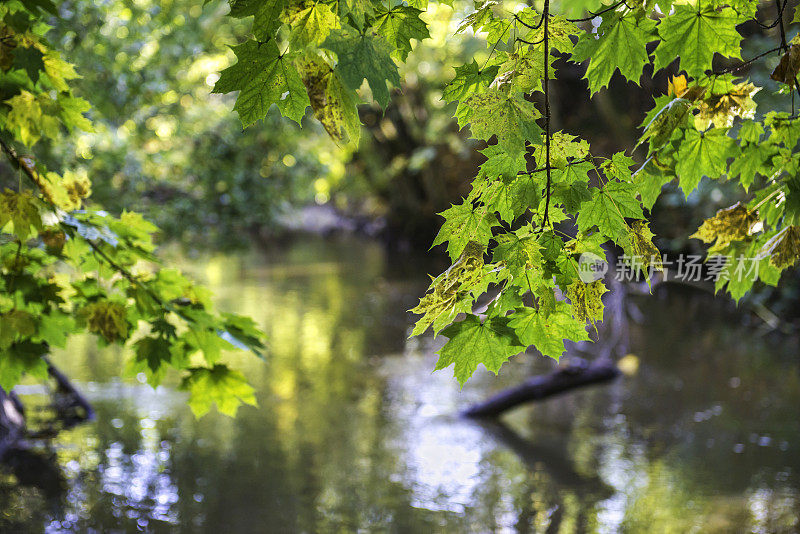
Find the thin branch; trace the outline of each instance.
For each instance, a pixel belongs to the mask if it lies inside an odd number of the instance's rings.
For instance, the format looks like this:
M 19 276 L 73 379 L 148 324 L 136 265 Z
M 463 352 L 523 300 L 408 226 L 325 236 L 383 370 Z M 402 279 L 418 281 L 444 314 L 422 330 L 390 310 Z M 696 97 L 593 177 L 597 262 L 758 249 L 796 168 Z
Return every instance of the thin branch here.
M 799 82 L 797 76 L 795 76 L 794 79 L 794 85 L 797 91 L 798 95 L 799 97 L 800 95 L 800 80 Z M 794 93 L 792 96 L 792 107 L 793 109 L 792 114 L 794 114 Z
M 605 13 L 616 9 L 623 4 L 630 9 L 625 0 L 622 0 L 606 8 L 594 13 L 590 12 L 590 16 L 582 18 L 574 19 L 567 19 L 567 21 L 575 23 L 580 22 L 585 22 L 590 21 L 596 17 L 601 15 Z
M 543 12 L 539 22 L 534 26 L 529 24 L 524 21 L 515 13 L 513 15 L 517 22 L 530 29 L 535 30 L 542 26 L 542 25 L 544 21 L 545 17 Z
M 550 163 L 551 159 L 551 141 L 550 137 L 551 121 L 551 112 L 549 98 L 549 32 L 548 28 L 549 12 L 549 4 L 550 0 L 545 0 L 544 5 L 544 75 L 543 87 L 544 91 L 545 123 L 546 171 L 546 196 L 545 207 L 541 227 L 544 228 L 549 221 L 549 208 L 551 192 L 551 167 Z
M 714 71 L 711 73 L 714 75 L 720 75 L 737 71 L 770 54 L 776 52 L 783 50 L 783 46 L 779 46 L 761 53 L 756 56 L 737 65 L 723 69 Z
M 10 146 L 0 139 L 0 146 L 12 162 L 16 164 L 41 192 L 45 199 L 45 201 L 55 209 L 56 204 L 49 195 L 42 179 L 31 160 L 18 154 L 14 148 Z M 166 311 L 179 313 L 161 299 L 155 292 L 126 269 L 118 264 L 111 258 L 95 243 L 89 239 L 84 239 L 97 255 L 101 256 L 104 261 L 132 284 L 145 290 L 152 299 L 161 307 Z M 65 230 L 71 229 L 61 221 L 59 221 L 59 225 Z
M 0 137 L 0 146 L 7 155 L 10 160 L 19 167 L 41 192 L 47 202 L 54 206 L 56 205 L 49 193 L 42 178 L 35 169 L 32 161 L 25 157 L 18 155 L 15 149 L 7 144 Z
M 492 55 L 493 55 L 496 48 L 503 39 L 511 26 L 509 25 L 494 44 L 491 49 L 487 58 L 483 66 L 480 68 L 479 73 L 483 71 L 486 67 L 491 59 Z
M 530 171 L 521 171 L 516 174 L 518 175 L 528 175 L 548 170 L 548 166 L 541 166 L 543 167 L 536 168 Z M 570 166 L 587 161 L 593 156 L 588 156 L 584 158 L 571 161 L 566 164 L 567 167 Z M 550 166 L 550 170 L 557 168 Z
M 784 23 L 783 16 L 783 11 L 789 0 L 784 0 L 783 6 L 781 6 L 780 0 L 775 0 L 778 11 L 778 15 L 777 19 L 778 25 L 780 29 L 781 43 L 783 49 L 788 51 L 788 48 Z
M 535 45 L 543 43 L 545 39 L 543 38 L 537 41 L 533 41 L 533 42 L 517 37 L 515 37 L 515 41 L 524 43 L 530 45 Z
M 778 15 L 775 21 L 770 24 L 764 24 L 757 20 L 756 21 L 759 26 L 764 29 L 769 29 L 773 28 L 779 24 L 780 24 L 783 18 L 783 13 L 788 3 L 788 0 L 785 0 L 781 8 L 779 5 Z

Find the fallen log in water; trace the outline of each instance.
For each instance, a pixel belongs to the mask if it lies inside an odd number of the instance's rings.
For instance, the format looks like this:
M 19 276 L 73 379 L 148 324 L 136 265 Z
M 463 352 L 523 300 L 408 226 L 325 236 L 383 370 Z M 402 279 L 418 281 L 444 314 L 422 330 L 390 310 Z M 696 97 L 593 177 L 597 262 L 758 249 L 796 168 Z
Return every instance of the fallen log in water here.
M 0 462 L 5 461 L 8 452 L 28 450 L 30 439 L 50 438 L 54 436 L 61 430 L 70 428 L 80 423 L 93 419 L 95 415 L 93 408 L 86 398 L 78 391 L 67 377 L 45 357 L 41 357 L 46 361 L 49 376 L 54 380 L 56 386 L 53 392 L 52 407 L 55 413 L 55 419 L 44 424 L 40 429 L 32 432 L 27 428 L 25 411 L 24 407 L 13 391 L 7 392 L 0 387 Z
M 0 388 L 0 461 L 4 458 L 8 450 L 16 446 L 25 435 L 25 421 L 24 410 L 18 400 L 13 393 L 8 393 L 2 388 Z
M 52 363 L 47 357 L 43 357 L 48 367 L 48 374 L 56 383 L 56 388 L 53 402 L 53 406 L 59 418 L 62 422 L 65 428 L 69 428 L 77 424 L 87 421 L 93 420 L 95 416 L 94 410 L 88 400 L 77 390 L 69 379 L 56 367 Z
M 570 364 L 551 373 L 533 377 L 515 387 L 502 391 L 485 401 L 472 406 L 462 413 L 465 417 L 474 418 L 481 418 L 498 417 L 506 411 L 526 402 L 539 400 L 570 391 L 577 388 L 609 381 L 620 375 L 620 371 L 612 360 L 604 358 L 590 363 L 578 358 L 573 358 Z

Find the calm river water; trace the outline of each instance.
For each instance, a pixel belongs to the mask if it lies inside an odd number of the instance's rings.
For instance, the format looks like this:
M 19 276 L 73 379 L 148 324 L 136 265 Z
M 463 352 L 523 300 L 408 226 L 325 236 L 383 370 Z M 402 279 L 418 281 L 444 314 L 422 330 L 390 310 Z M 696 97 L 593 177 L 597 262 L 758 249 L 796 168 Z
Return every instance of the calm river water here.
M 221 308 L 252 315 L 270 336 L 267 363 L 245 354 L 228 358 L 257 386 L 259 408 L 244 407 L 234 420 L 214 413 L 195 421 L 181 393 L 163 386 L 154 391 L 135 376 L 120 381 L 114 378 L 124 367 L 122 352 L 97 349 L 90 340 L 81 338 L 53 358 L 80 386 L 98 410 L 96 421 L 59 434 L 43 457 L 63 476 L 60 490 L 44 492 L 29 481 L 21 485 L 11 474 L 0 475 L 0 531 L 5 532 L 374 532 L 649 532 L 797 532 L 800 528 L 800 390 L 796 340 L 770 341 L 735 321 L 711 297 L 673 295 L 637 299 L 641 317 L 631 328 L 630 351 L 639 357 L 638 373 L 615 382 L 519 409 L 505 416 L 502 425 L 481 425 L 458 418 L 457 411 L 493 392 L 553 366 L 537 355 L 517 356 L 498 377 L 480 372 L 461 391 L 449 371 L 432 373 L 435 347 L 431 339 L 406 340 L 411 317 L 406 313 L 426 286 L 425 265 L 408 258 L 388 258 L 378 243 L 356 239 L 307 239 L 275 252 L 187 261 L 187 269 L 213 287 Z M 28 385 L 18 391 L 32 410 L 47 400 L 40 386 Z

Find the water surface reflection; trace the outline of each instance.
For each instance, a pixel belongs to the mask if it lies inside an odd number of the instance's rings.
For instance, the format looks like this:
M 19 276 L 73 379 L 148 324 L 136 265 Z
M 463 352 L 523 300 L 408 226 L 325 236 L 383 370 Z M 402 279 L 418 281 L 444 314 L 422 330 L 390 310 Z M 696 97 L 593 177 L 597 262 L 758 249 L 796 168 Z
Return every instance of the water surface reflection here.
M 550 365 L 533 356 L 516 358 L 499 378 L 479 373 L 462 391 L 446 372 L 431 373 L 435 359 L 431 339 L 407 341 L 408 310 L 426 284 L 422 267 L 408 259 L 388 258 L 377 243 L 346 239 L 337 241 L 307 240 L 271 254 L 209 259 L 187 264 L 218 293 L 220 306 L 254 316 L 268 332 L 270 353 L 267 364 L 246 355 L 232 358 L 258 388 L 259 408 L 244 407 L 235 420 L 213 413 L 200 420 L 192 419 L 183 395 L 166 386 L 154 391 L 135 378 L 115 380 L 123 355 L 95 349 L 88 340 L 78 340 L 55 359 L 68 375 L 77 379 L 97 409 L 97 421 L 60 434 L 53 447 L 65 480 L 63 495 L 53 499 L 5 474 L 0 479 L 0 530 L 33 531 L 318 532 L 692 532 L 796 532 L 800 527 L 800 421 L 800 379 L 796 358 L 796 340 L 766 341 L 743 329 L 707 297 L 672 295 L 640 301 L 643 323 L 631 326 L 631 348 L 643 362 L 634 377 L 518 410 L 498 424 L 475 424 L 454 415 L 465 405 Z M 27 404 L 43 404 L 38 388 L 20 389 Z

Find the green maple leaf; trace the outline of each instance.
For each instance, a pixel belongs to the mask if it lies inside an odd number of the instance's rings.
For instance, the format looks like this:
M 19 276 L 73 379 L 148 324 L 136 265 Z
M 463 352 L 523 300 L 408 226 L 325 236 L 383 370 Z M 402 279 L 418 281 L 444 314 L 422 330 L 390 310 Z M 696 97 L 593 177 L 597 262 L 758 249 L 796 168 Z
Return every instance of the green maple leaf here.
M 461 254 L 468 242 L 473 241 L 485 245 L 491 240 L 491 225 L 484 209 L 474 209 L 470 202 L 466 201 L 461 204 L 452 206 L 439 214 L 446 219 L 433 244 L 434 247 L 447 241 L 447 250 L 451 260 L 455 261 Z
M 539 244 L 529 225 L 515 231 L 497 237 L 497 245 L 492 252 L 494 262 L 504 262 L 515 278 L 523 278 L 528 270 L 541 263 L 542 257 Z
M 644 67 L 650 60 L 645 46 L 655 38 L 655 21 L 647 18 L 637 18 L 632 12 L 621 17 L 617 15 L 607 18 L 599 28 L 598 35 L 586 32 L 582 35 L 574 49 L 572 60 L 576 62 L 590 60 L 585 76 L 589 83 L 590 92 L 593 94 L 607 86 L 616 69 L 628 80 L 638 84 Z
M 438 351 L 439 357 L 435 369 L 440 370 L 454 364 L 454 375 L 462 386 L 470 378 L 477 368 L 479 364 L 483 364 L 487 369 L 497 374 L 501 366 L 512 356 L 519 353 L 525 349 L 517 338 L 513 329 L 509 328 L 507 318 L 501 317 L 496 317 L 489 319 L 482 323 L 476 315 L 468 314 L 464 320 L 453 324 L 442 331 L 443 335 L 449 338 L 448 342 Z
M 656 201 L 660 195 L 664 185 L 672 180 L 675 176 L 662 172 L 651 163 L 638 170 L 633 177 L 633 181 L 636 185 L 644 208 L 651 210 Z
M 227 415 L 233 416 L 241 404 L 257 405 L 254 391 L 245 378 L 240 372 L 234 371 L 223 365 L 216 365 L 211 368 L 192 368 L 189 375 L 181 382 L 181 389 L 188 390 L 190 394 L 188 405 L 196 417 L 201 417 L 208 412 L 212 404 L 216 404 L 220 412 Z
M 628 257 L 628 261 L 634 269 L 643 271 L 647 276 L 649 266 L 656 270 L 663 270 L 663 266 L 660 252 L 651 239 L 655 237 L 646 221 L 637 220 L 630 223 L 628 235 L 623 238 L 620 244 Z M 651 281 L 647 278 L 648 286 Z
M 502 149 L 497 145 L 491 145 L 481 151 L 483 155 L 489 159 L 481 165 L 481 173 L 490 178 L 500 177 L 511 178 L 515 177 L 517 174 L 526 170 L 526 163 L 524 153 L 518 153 L 510 154 Z
M 786 200 L 784 209 L 786 214 L 787 223 L 791 223 L 796 225 L 800 225 L 800 176 L 789 176 L 784 182 L 786 189 Z
M 582 322 L 591 321 L 592 323 L 603 320 L 604 308 L 601 298 L 607 290 L 601 279 L 587 284 L 580 280 L 576 280 L 568 286 L 566 295 L 572 304 L 572 313 L 575 319 Z
M 370 17 L 374 16 L 376 4 L 373 0 L 343 0 L 339 2 L 339 15 L 343 20 L 349 18 L 354 24 L 357 29 L 364 29 L 366 20 Z M 409 4 L 413 7 L 419 8 L 419 6 Z
M 474 59 L 472 62 L 455 68 L 455 76 L 451 82 L 443 89 L 442 98 L 447 102 L 451 102 L 464 99 L 472 95 L 487 89 L 497 75 L 498 70 L 498 66 L 489 66 L 482 70 Z
M 10 221 L 14 227 L 13 232 L 24 243 L 34 232 L 43 230 L 43 225 L 35 197 L 28 190 L 18 193 L 7 189 L 2 193 L 0 193 L 0 230 Z
M 475 11 L 468 15 L 460 24 L 456 30 L 456 34 L 461 33 L 471 26 L 475 32 L 479 32 L 487 24 L 494 20 L 493 8 L 500 3 L 496 0 L 486 0 L 481 2 L 479 1 L 474 1 Z
M 503 181 L 497 181 L 492 184 L 493 190 L 487 194 L 486 206 L 490 212 L 497 212 L 504 221 L 511 223 L 518 217 L 524 213 L 533 205 L 537 204 L 540 198 L 541 186 L 529 175 L 520 175 L 507 182 Z
M 658 31 L 661 41 L 655 51 L 655 68 L 661 69 L 666 67 L 679 57 L 681 67 L 688 75 L 696 78 L 702 75 L 712 67 L 712 61 L 715 53 L 732 58 L 741 58 L 740 44 L 742 37 L 735 28 L 743 21 L 742 16 L 729 7 L 718 9 L 713 3 L 707 1 L 698 1 L 696 5 L 674 5 L 675 12 L 664 18 L 658 25 Z
M 44 342 L 53 347 L 65 347 L 68 335 L 75 327 L 75 322 L 72 316 L 60 313 L 52 313 L 40 316 L 40 322 L 35 340 Z
M 427 24 L 418 17 L 423 11 L 417 8 L 400 5 L 396 5 L 389 10 L 381 8 L 376 12 L 376 20 L 373 28 L 389 42 L 395 48 L 398 58 L 404 62 L 412 49 L 410 39 L 422 40 L 430 37 Z
M 738 135 L 738 137 L 741 141 L 749 143 L 759 143 L 764 132 L 764 128 L 762 123 L 751 120 L 746 120 L 741 123 Z
M 548 24 L 548 37 L 550 46 L 563 53 L 573 53 L 573 44 L 572 37 L 580 34 L 581 32 L 577 26 L 563 17 L 558 15 L 550 17 Z M 544 37 L 544 24 L 535 29 L 531 30 L 526 37 L 526 41 L 536 42 L 543 41 Z M 541 15 L 530 10 L 526 10 L 528 17 L 528 24 L 537 24 Z
M 338 73 L 319 57 L 314 55 L 308 55 L 298 61 L 298 69 L 309 96 L 311 106 L 316 117 L 334 141 L 340 145 L 357 145 L 361 134 L 361 124 L 357 108 L 358 102 L 355 94 L 345 87 Z
M 15 340 L 33 336 L 37 330 L 37 321 L 35 316 L 28 312 L 23 310 L 12 310 L 8 312 L 0 315 L 0 349 L 8 349 Z
M 724 288 L 737 303 L 746 294 L 750 291 L 757 280 L 757 277 L 754 271 L 757 263 L 759 270 L 761 266 L 758 262 L 758 259 L 751 255 L 747 254 L 747 250 L 741 247 L 734 247 L 730 252 L 730 256 L 724 267 L 721 271 L 715 283 L 715 292 L 718 292 Z
M 541 353 L 558 361 L 565 350 L 564 341 L 568 339 L 575 342 L 590 339 L 586 330 L 586 322 L 577 320 L 572 316 L 571 307 L 562 300 L 555 303 L 555 310 L 547 314 L 528 308 L 516 311 L 510 318 L 508 326 L 514 330 L 522 344 L 528 346 L 533 345 Z
M 541 116 L 533 103 L 526 100 L 519 95 L 511 95 L 499 90 L 491 90 L 485 93 L 474 95 L 463 103 L 469 109 L 459 120 L 459 125 L 463 127 L 468 121 L 470 126 L 473 137 L 487 140 L 496 135 L 498 144 L 502 149 L 514 154 L 525 151 L 525 142 L 541 143 L 541 130 L 535 121 Z
M 793 149 L 800 140 L 800 121 L 792 120 L 788 120 L 789 114 L 785 112 L 780 112 L 769 111 L 764 122 L 770 128 L 771 132 L 768 141 L 773 144 L 783 143 L 786 148 Z
M 622 182 L 629 182 L 632 178 L 632 174 L 630 169 L 636 162 L 622 152 L 618 152 L 613 155 L 611 159 L 604 162 L 602 168 L 607 177 L 611 177 Z
M 552 192 L 553 200 L 558 203 L 562 204 L 566 210 L 573 213 L 577 211 L 582 203 L 592 199 L 592 194 L 588 187 L 588 183 L 581 181 L 571 181 L 573 182 L 556 183 Z
M 240 91 L 234 109 L 238 112 L 242 124 L 246 127 L 265 117 L 269 108 L 276 103 L 283 115 L 299 123 L 305 112 L 306 107 L 310 104 L 306 90 L 295 67 L 287 56 L 280 54 L 274 40 L 264 43 L 259 43 L 254 40 L 249 40 L 244 43 L 232 48 L 239 61 L 223 71 L 213 90 L 216 94 Z
M 734 159 L 730 166 L 729 174 L 730 178 L 738 178 L 741 185 L 747 192 L 754 180 L 756 175 L 768 175 L 771 167 L 766 165 L 772 156 L 776 154 L 775 150 L 771 147 L 767 145 L 755 143 L 750 143 L 743 148 L 741 154 Z
M 58 91 L 67 92 L 70 90 L 67 80 L 71 80 L 80 78 L 73 65 L 61 59 L 58 53 L 52 50 L 48 50 L 44 55 L 43 59 L 46 76 L 49 80 L 51 85 Z
M 586 158 L 589 152 L 589 146 L 588 142 L 584 140 L 580 140 L 575 136 L 560 131 L 552 134 L 551 138 L 550 159 L 549 164 L 559 170 L 565 169 L 572 160 L 578 160 Z M 534 158 L 538 167 L 546 167 L 547 163 L 546 150 L 544 145 L 536 145 L 533 151 Z
M 616 241 L 624 237 L 628 231 L 625 217 L 638 218 L 643 218 L 642 207 L 636 198 L 637 190 L 635 184 L 619 182 L 609 182 L 601 189 L 594 189 L 592 199 L 583 203 L 578 214 L 577 223 L 580 230 L 585 233 L 593 226 L 597 226 L 601 233 L 611 239 Z
M 332 29 L 338 28 L 339 25 L 338 18 L 328 5 L 317 2 L 306 8 L 298 11 L 289 17 L 289 23 L 291 28 L 290 37 L 290 45 L 294 48 L 302 48 L 308 45 L 320 45 L 327 37 Z
M 144 370 L 150 385 L 156 387 L 160 384 L 172 359 L 171 346 L 168 340 L 162 337 L 154 337 L 146 336 L 137 341 L 134 345 L 136 351 L 136 355 L 132 363 L 135 368 Z
M 645 129 L 636 146 L 649 141 L 648 155 L 656 152 L 663 148 L 669 140 L 676 128 L 686 125 L 691 116 L 690 112 L 692 105 L 690 101 L 682 98 L 673 98 L 667 95 L 663 95 L 655 98 L 655 107 L 648 112 L 642 125 Z
M 59 94 L 57 100 L 60 107 L 60 116 L 64 125 L 70 128 L 77 128 L 83 131 L 90 132 L 95 132 L 92 121 L 83 115 L 83 114 L 91 109 L 91 105 L 85 99 Z
M 500 80 L 510 80 L 512 90 L 523 93 L 542 92 L 544 76 L 543 45 L 538 45 L 508 54 L 504 61 L 500 66 Z M 554 79 L 555 68 L 552 64 L 558 59 L 551 54 L 548 54 L 549 67 L 548 72 L 548 79 Z
M 397 67 L 390 55 L 394 48 L 381 36 L 373 35 L 369 32 L 362 34 L 348 29 L 332 32 L 321 46 L 337 54 L 338 60 L 335 70 L 340 74 L 346 86 L 353 90 L 357 90 L 362 84 L 365 78 L 368 82 L 375 100 L 384 108 L 388 103 L 391 96 L 386 83 L 390 83 L 397 87 L 401 86 Z
M 31 81 L 35 83 L 38 82 L 40 73 L 45 70 L 42 52 L 38 49 L 33 47 L 18 47 L 13 50 L 13 66 L 25 70 Z
M 491 20 L 482 27 L 482 31 L 487 32 L 486 39 L 488 46 L 494 46 L 503 42 L 507 42 L 510 38 L 511 34 L 512 20 L 504 18 L 500 18 Z
M 542 255 L 547 261 L 556 261 L 560 256 L 564 246 L 563 240 L 559 237 L 551 230 L 549 230 L 541 234 L 538 239 Z
M 0 360 L 0 387 L 8 391 L 18 384 L 24 374 L 45 380 L 48 376 L 48 367 L 42 356 L 47 353 L 47 346 L 40 343 L 34 343 L 28 340 L 13 343 L 9 349 L 3 351 Z
M 559 183 L 572 184 L 575 182 L 588 182 L 590 172 L 594 170 L 594 166 L 588 161 L 579 161 L 577 162 L 571 162 L 562 169 L 557 169 L 552 171 L 552 177 L 553 183 Z
M 239 18 L 245 18 L 249 16 L 254 16 L 253 32 L 256 38 L 260 40 L 265 40 L 275 34 L 275 32 L 281 25 L 280 17 L 285 5 L 285 0 L 230 0 L 230 15 Z
M 735 154 L 734 150 L 738 147 L 733 139 L 728 136 L 726 129 L 714 128 L 705 132 L 699 132 L 693 129 L 688 129 L 677 153 L 676 173 L 678 174 L 680 186 L 686 196 L 696 188 L 703 176 L 707 176 L 713 179 L 718 178 L 727 171 L 727 159 Z

